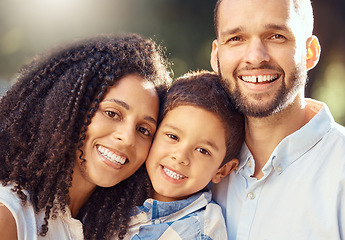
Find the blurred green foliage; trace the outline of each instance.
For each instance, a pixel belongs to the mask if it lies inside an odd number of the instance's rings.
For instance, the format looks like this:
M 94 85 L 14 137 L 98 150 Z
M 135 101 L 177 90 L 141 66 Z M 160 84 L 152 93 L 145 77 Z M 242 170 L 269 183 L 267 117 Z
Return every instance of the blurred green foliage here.
M 209 62 L 212 41 L 215 37 L 213 26 L 213 10 L 216 0 L 92 0 L 0 0 L 0 94 L 14 81 L 16 73 L 21 66 L 29 61 L 36 55 L 55 45 L 77 38 L 103 33 L 126 32 L 136 32 L 153 39 L 166 48 L 166 55 L 172 63 L 172 68 L 175 78 L 190 70 L 205 69 L 211 70 Z M 313 0 L 315 19 L 315 33 L 319 38 L 322 48 L 321 58 L 317 67 L 309 72 L 309 80 L 306 91 L 306 96 L 315 98 L 327 103 L 336 119 L 341 124 L 345 125 L 345 103 L 344 99 L 345 79 L 345 32 L 343 28 L 345 21 L 345 0 L 332 0 L 332 3 L 321 0 Z

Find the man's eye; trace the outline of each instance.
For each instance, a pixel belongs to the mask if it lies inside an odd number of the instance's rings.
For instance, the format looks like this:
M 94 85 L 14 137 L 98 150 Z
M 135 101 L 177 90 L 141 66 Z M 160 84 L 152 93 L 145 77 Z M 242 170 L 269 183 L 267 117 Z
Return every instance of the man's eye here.
M 235 37 L 233 37 L 228 40 L 229 42 L 234 41 L 240 41 L 243 39 L 241 37 L 237 36 Z
M 168 137 L 174 140 L 178 141 L 179 140 L 178 137 L 173 134 L 167 134 Z
M 117 113 L 113 111 L 105 111 L 106 115 L 107 115 L 111 118 L 120 118 L 120 115 Z
M 142 127 L 139 127 L 137 128 L 138 132 L 139 132 L 144 135 L 150 137 L 152 137 L 152 134 L 150 130 L 146 128 Z
M 232 36 L 234 37 L 225 38 L 225 40 L 221 43 L 225 45 L 236 46 L 238 44 L 243 44 L 241 43 L 245 41 L 245 39 L 243 37 L 239 36 Z
M 197 148 L 196 150 L 200 152 L 201 154 L 210 155 L 211 155 L 209 151 L 203 148 Z
M 271 36 L 271 39 L 286 39 L 283 35 L 277 34 L 275 34 Z

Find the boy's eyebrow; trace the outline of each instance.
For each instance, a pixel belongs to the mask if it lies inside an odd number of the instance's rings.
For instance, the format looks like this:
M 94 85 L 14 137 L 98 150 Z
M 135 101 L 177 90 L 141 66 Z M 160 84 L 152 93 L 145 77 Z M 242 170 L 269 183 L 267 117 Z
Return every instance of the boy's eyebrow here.
M 219 151 L 219 148 L 212 142 L 207 140 L 202 142 L 206 143 L 204 144 L 211 146 L 213 148 L 217 151 Z
M 208 140 L 204 140 L 206 141 L 201 141 L 203 142 L 207 145 L 211 146 L 213 148 L 217 151 L 219 151 L 219 148 L 212 142 Z M 166 127 L 168 127 L 173 129 L 177 131 L 179 131 L 181 130 L 177 127 L 168 123 L 163 125 Z
M 167 123 L 163 125 L 163 126 L 171 128 L 177 131 L 179 131 L 181 130 L 177 127 L 171 124 Z
M 105 99 L 102 101 L 107 102 L 114 102 L 118 104 L 127 110 L 130 110 L 130 106 L 125 102 L 114 98 L 110 99 Z M 153 117 L 149 116 L 145 116 L 144 119 L 156 125 L 157 125 L 157 122 Z

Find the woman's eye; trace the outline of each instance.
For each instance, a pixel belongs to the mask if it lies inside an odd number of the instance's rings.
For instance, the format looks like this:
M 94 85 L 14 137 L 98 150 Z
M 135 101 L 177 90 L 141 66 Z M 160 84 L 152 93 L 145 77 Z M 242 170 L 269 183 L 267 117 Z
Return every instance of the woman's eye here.
M 211 155 L 209 151 L 203 148 L 197 148 L 196 150 L 202 154 L 207 155 Z
M 167 134 L 168 137 L 174 140 L 178 141 L 179 140 L 178 137 L 173 134 Z
M 111 118 L 120 118 L 120 115 L 117 113 L 113 111 L 105 111 L 106 115 L 107 115 Z
M 144 135 L 150 137 L 152 137 L 152 135 L 151 131 L 146 128 L 142 127 L 139 127 L 137 128 L 138 132 L 139 132 Z

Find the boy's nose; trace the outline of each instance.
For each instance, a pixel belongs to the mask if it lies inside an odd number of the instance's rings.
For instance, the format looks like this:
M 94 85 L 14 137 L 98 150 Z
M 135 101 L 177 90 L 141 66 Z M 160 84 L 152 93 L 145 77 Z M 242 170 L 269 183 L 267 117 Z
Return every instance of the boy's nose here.
M 174 152 L 171 157 L 173 160 L 178 162 L 179 164 L 186 165 L 186 166 L 190 164 L 190 158 L 188 150 L 186 146 L 181 146 L 177 148 L 176 148 Z

